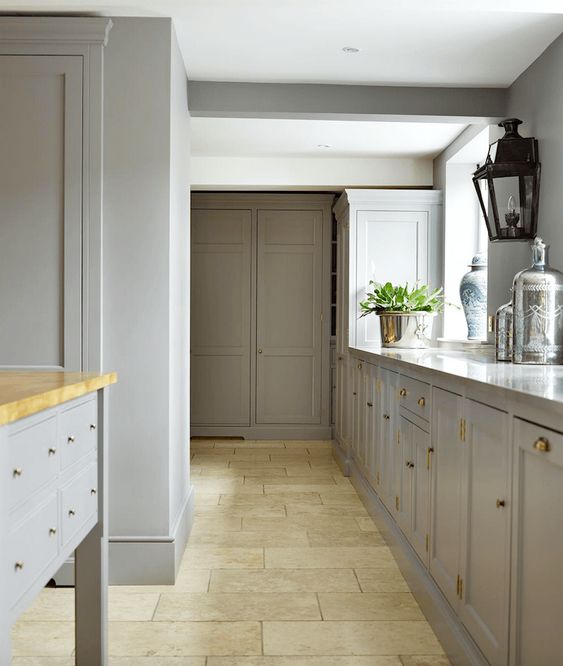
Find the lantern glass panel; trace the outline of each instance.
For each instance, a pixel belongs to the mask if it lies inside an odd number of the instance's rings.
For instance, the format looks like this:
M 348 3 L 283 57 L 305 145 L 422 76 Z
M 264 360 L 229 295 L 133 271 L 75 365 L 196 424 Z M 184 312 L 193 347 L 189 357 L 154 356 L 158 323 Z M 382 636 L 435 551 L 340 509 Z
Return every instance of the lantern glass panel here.
M 497 177 L 490 179 L 488 188 L 489 202 L 489 215 L 493 213 L 495 220 L 499 220 L 497 232 L 500 239 L 517 239 L 523 236 L 525 227 L 526 217 L 521 199 L 522 189 L 521 177 L 515 176 Z

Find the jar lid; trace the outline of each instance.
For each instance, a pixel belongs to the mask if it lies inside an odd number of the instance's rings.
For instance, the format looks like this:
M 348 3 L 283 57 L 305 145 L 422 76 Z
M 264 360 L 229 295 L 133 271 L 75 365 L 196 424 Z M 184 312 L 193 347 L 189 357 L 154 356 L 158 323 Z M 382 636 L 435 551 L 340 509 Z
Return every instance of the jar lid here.
M 485 253 L 476 253 L 478 254 L 474 255 L 469 265 L 470 267 L 481 266 L 487 266 L 487 257 Z

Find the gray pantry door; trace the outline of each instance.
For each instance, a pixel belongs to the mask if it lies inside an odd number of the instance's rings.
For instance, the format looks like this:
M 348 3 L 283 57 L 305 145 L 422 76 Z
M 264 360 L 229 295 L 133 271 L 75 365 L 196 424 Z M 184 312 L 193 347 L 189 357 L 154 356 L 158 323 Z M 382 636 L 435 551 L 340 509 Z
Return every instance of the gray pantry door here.
M 68 371 L 81 369 L 82 334 L 82 56 L 15 56 L 1 55 L 0 60 L 0 144 L 2 152 L 0 163 L 0 309 L 3 314 L 0 326 L 0 366 L 63 368 Z
M 319 424 L 321 419 L 322 273 L 322 212 L 318 210 L 259 210 L 257 225 L 257 276 L 256 403 L 256 423 L 261 424 Z
M 252 215 L 251 210 L 192 210 L 191 224 L 192 234 L 191 299 L 192 305 L 191 332 L 191 423 L 199 425 L 250 425 L 250 377 L 251 257 Z

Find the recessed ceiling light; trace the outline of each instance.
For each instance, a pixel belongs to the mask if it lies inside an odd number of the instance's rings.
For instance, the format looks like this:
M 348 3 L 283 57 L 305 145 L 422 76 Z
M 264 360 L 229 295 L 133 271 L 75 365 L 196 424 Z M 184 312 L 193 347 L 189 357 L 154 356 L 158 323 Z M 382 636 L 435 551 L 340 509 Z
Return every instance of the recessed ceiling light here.
M 343 47 L 342 50 L 345 53 L 350 54 L 354 54 L 359 52 L 360 50 L 359 48 L 347 46 L 348 47 Z
M 332 147 L 330 144 L 318 144 L 317 147 L 323 149 L 328 149 Z

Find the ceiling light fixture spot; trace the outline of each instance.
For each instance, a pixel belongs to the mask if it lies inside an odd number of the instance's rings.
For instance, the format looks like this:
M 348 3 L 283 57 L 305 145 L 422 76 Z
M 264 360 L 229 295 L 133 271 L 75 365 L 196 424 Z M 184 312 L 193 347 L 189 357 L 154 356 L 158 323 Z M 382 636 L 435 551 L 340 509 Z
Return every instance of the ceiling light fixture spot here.
M 359 52 L 360 50 L 359 48 L 348 46 L 344 47 L 343 46 L 342 51 L 345 53 L 350 54 L 354 54 Z
M 317 147 L 323 149 L 328 149 L 332 147 L 330 144 L 318 144 Z

